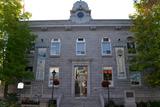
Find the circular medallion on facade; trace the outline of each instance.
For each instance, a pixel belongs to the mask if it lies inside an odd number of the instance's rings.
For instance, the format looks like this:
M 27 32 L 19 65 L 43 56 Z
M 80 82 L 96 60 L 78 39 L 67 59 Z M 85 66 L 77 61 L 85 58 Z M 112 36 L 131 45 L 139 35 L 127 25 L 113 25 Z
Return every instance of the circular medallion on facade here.
M 84 17 L 84 13 L 82 12 L 78 12 L 77 16 L 80 18 L 83 18 Z

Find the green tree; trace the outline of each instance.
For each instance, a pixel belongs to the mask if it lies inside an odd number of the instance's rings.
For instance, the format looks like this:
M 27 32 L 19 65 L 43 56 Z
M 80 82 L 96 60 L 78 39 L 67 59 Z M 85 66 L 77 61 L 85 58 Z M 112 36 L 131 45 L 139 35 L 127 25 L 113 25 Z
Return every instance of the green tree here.
M 33 34 L 31 32 L 28 27 L 27 21 L 30 16 L 30 14 L 26 12 L 24 13 L 22 13 L 22 5 L 21 0 L 0 0 L 0 79 L 5 85 L 5 90 L 4 94 L 6 95 L 8 90 L 8 86 L 9 84 L 13 84 L 17 82 L 19 80 L 33 78 L 32 73 L 24 71 L 27 64 L 27 60 L 26 57 L 27 53 L 30 49 L 35 38 Z
M 145 82 L 152 86 L 160 86 L 160 2 L 157 0 L 141 0 L 141 1 L 135 4 L 136 12 L 135 14 L 131 16 L 132 22 L 133 20 L 133 25 L 132 29 L 131 29 L 134 34 L 135 40 L 136 42 L 137 54 L 133 60 L 131 62 L 133 68 L 144 72 L 144 76 Z

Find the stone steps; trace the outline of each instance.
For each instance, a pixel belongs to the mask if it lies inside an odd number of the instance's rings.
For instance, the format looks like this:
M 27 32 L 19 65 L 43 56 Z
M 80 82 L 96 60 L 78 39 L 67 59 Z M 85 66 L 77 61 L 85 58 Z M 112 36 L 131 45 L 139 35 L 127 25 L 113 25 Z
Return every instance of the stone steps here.
M 125 107 L 136 107 L 136 103 L 132 102 L 134 103 L 125 103 Z
M 62 102 L 60 107 L 100 107 L 100 102 L 98 98 L 77 98 L 79 99 L 73 98 L 64 98 Z
M 127 87 L 131 85 L 129 80 L 121 80 L 116 83 L 118 84 L 122 87 Z
M 38 95 L 42 93 L 42 85 L 41 81 L 36 81 L 32 82 L 32 93 L 37 94 Z

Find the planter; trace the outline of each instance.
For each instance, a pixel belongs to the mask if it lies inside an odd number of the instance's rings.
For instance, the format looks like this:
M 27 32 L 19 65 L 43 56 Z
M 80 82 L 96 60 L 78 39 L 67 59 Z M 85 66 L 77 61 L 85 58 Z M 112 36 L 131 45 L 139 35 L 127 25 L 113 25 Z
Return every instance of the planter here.
M 60 84 L 59 80 L 58 79 L 54 79 L 53 82 L 54 85 L 56 86 Z
M 57 107 L 57 103 L 56 100 L 49 100 L 48 105 L 48 107 Z
M 25 98 L 27 99 L 22 100 L 22 104 L 24 104 L 27 105 L 25 104 L 30 105 L 39 105 L 41 103 L 39 101 L 31 100 L 29 98 Z
M 108 80 L 103 80 L 101 84 L 103 88 L 104 87 L 109 87 L 110 83 Z

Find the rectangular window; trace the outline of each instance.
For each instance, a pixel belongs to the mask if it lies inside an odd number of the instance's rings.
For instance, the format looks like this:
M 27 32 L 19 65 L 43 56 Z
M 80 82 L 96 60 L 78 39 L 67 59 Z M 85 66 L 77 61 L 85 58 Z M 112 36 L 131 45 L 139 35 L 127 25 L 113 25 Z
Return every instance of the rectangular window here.
M 44 48 L 39 48 L 38 51 L 37 64 L 36 78 L 36 80 L 44 80 L 45 66 L 46 54 L 46 50 L 48 49 Z
M 111 48 L 112 50 L 111 45 L 109 38 L 103 38 L 101 44 L 101 51 L 102 55 L 111 55 Z
M 102 55 L 110 55 L 111 53 L 111 44 L 109 43 L 102 43 Z
M 76 55 L 85 55 L 86 53 L 86 46 L 85 39 L 83 38 L 78 38 L 76 44 Z
M 128 53 L 131 54 L 135 54 L 136 52 L 135 43 L 133 42 L 128 42 L 127 45 Z
M 136 49 L 135 42 L 133 37 L 127 37 L 127 45 L 128 53 L 131 54 L 135 54 L 136 53 Z
M 50 67 L 49 70 L 49 77 L 48 86 L 51 87 L 52 87 L 53 81 L 53 77 L 52 72 L 55 71 L 56 73 L 54 78 L 59 80 L 59 67 Z
M 112 71 L 112 67 L 103 67 L 103 80 L 109 80 L 110 84 L 110 86 L 113 86 L 113 80 Z
M 60 55 L 60 50 L 61 44 L 60 43 L 60 39 L 52 39 L 51 44 L 51 52 L 50 50 L 51 55 Z
M 132 86 L 140 86 L 141 84 L 141 73 L 139 72 L 131 72 L 130 77 L 130 81 Z

